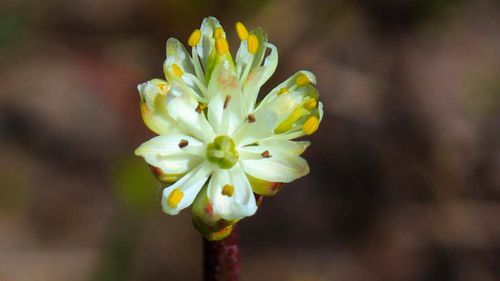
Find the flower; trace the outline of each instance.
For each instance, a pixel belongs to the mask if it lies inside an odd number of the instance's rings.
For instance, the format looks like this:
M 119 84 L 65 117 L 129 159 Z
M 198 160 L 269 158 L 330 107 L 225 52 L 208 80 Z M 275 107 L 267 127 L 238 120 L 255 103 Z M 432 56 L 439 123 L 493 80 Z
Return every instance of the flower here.
M 307 71 L 300 71 L 273 89 L 257 104 L 257 97 L 261 87 L 275 71 L 278 61 L 277 48 L 267 41 L 267 35 L 260 27 L 249 32 L 241 22 L 236 23 L 236 31 L 241 42 L 235 58 L 230 53 L 225 31 L 216 18 L 209 17 L 204 19 L 200 29 L 195 29 L 188 39 L 191 55 L 177 39 L 169 38 L 166 45 L 166 59 L 163 66 L 166 79 L 153 79 L 138 86 L 141 102 L 141 111 L 144 122 L 157 136 L 139 146 L 135 151 L 136 155 L 143 157 L 160 181 L 170 184 L 163 190 L 162 205 L 164 213 L 174 215 L 192 204 L 193 223 L 207 239 L 220 239 L 229 234 L 234 223 L 243 218 L 254 214 L 258 208 L 254 194 L 269 196 L 276 194 L 282 183 L 288 183 L 309 173 L 309 165 L 301 156 L 310 142 L 292 140 L 315 132 L 323 116 L 323 112 L 313 74 Z

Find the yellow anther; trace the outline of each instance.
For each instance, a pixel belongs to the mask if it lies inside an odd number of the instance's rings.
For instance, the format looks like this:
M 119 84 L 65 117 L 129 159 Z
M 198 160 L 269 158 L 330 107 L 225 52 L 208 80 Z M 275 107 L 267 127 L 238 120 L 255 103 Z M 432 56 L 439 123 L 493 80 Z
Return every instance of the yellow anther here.
M 303 105 L 306 109 L 310 110 L 315 108 L 317 106 L 317 102 L 316 99 L 312 98 L 309 98 Z
M 275 130 L 275 134 L 280 134 L 285 132 L 291 129 L 296 122 L 303 116 L 310 113 L 299 106 L 298 107 L 294 109 L 294 110 Z
M 215 41 L 215 46 L 216 50 L 219 55 L 222 55 L 228 52 L 229 50 L 229 48 L 228 43 L 226 39 L 222 37 L 217 37 Z
M 240 40 L 247 40 L 249 33 L 248 35 L 248 31 L 244 24 L 242 22 L 238 22 L 235 24 L 235 28 L 238 36 Z
M 289 92 L 287 88 L 285 87 L 284 87 L 280 89 L 277 95 L 279 96 L 280 95 L 285 94 Z
M 179 189 L 174 189 L 170 194 L 167 200 L 167 205 L 171 208 L 176 208 L 179 203 L 182 199 L 184 195 L 184 193 Z
M 310 116 L 303 125 L 302 129 L 303 131 L 306 135 L 310 135 L 314 133 L 318 128 L 319 124 L 319 119 L 315 116 Z
M 302 73 L 300 73 L 296 78 L 295 82 L 297 86 L 305 86 L 309 84 L 310 82 L 309 78 L 304 74 Z
M 181 69 L 179 65 L 175 64 L 172 64 L 172 70 L 175 75 L 180 78 L 183 74 L 184 73 L 182 69 Z
M 248 52 L 252 54 L 255 54 L 257 51 L 259 47 L 259 42 L 257 36 L 253 34 L 252 34 L 248 36 Z
M 227 196 L 230 197 L 233 195 L 234 191 L 234 186 L 229 184 L 225 184 L 227 185 L 224 185 L 222 190 L 222 194 Z
M 199 42 L 201 38 L 201 31 L 199 29 L 195 29 L 191 34 L 188 39 L 188 45 L 192 47 L 196 46 Z
M 213 37 L 216 39 L 221 36 L 222 36 L 222 35 L 224 31 L 222 27 L 218 27 L 214 30 L 213 35 Z

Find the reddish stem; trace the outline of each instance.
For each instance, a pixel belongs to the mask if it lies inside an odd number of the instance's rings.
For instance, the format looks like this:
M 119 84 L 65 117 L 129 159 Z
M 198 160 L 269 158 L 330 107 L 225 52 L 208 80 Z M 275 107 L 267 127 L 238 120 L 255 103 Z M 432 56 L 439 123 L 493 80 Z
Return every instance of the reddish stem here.
M 204 281 L 238 281 L 239 279 L 240 268 L 239 257 L 239 251 L 237 241 L 238 234 L 236 225 L 234 225 L 232 232 L 228 237 L 218 241 L 209 241 L 203 238 Z

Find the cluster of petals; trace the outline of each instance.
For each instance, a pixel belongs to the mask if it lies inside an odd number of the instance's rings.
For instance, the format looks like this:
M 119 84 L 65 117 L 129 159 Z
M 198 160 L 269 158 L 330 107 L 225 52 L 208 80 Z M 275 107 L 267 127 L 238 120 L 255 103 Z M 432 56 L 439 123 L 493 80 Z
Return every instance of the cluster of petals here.
M 261 27 L 250 31 L 239 21 L 235 26 L 240 43 L 236 56 L 232 58 L 225 31 L 216 18 L 209 17 L 204 19 L 200 28 L 193 31 L 187 40 L 191 53 L 175 38 L 168 39 L 166 46 L 166 58 L 163 68 L 166 79 L 153 79 L 138 86 L 141 103 L 141 112 L 145 125 L 158 135 L 139 146 L 135 151 L 136 155 L 143 157 L 159 180 L 167 184 L 162 194 L 162 208 L 165 213 L 173 215 L 192 205 L 193 221 L 198 230 L 209 239 L 220 239 L 230 233 L 234 223 L 245 217 L 253 215 L 258 207 L 256 196 L 270 196 L 276 194 L 281 184 L 290 182 L 308 174 L 309 167 L 305 159 L 300 156 L 309 146 L 309 142 L 292 140 L 316 132 L 323 115 L 323 110 L 315 84 L 316 80 L 313 74 L 307 71 L 299 71 L 273 89 L 258 102 L 259 90 L 275 71 L 278 61 L 277 47 L 267 41 L 267 35 Z

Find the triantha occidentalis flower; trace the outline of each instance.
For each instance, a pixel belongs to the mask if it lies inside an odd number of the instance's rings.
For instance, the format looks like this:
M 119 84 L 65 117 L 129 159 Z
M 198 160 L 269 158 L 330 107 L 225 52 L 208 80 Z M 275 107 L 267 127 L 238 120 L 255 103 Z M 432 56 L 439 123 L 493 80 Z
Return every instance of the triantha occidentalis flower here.
M 282 183 L 288 183 L 309 173 L 309 166 L 301 156 L 310 142 L 291 140 L 315 133 L 324 114 L 318 92 L 314 85 L 316 81 L 314 75 L 307 71 L 300 71 L 273 89 L 258 103 L 257 98 L 261 87 L 275 71 L 278 61 L 277 47 L 267 41 L 267 35 L 261 27 L 250 31 L 240 22 L 235 25 L 237 34 L 241 42 L 235 58 L 231 55 L 225 31 L 216 18 L 209 17 L 204 19 L 200 29 L 194 30 L 187 40 L 191 53 L 175 38 L 168 39 L 166 46 L 166 59 L 163 66 L 166 79 L 154 79 L 139 85 L 142 117 L 145 123 L 157 136 L 138 147 L 135 153 L 145 159 L 157 177 L 169 185 L 163 190 L 162 203 L 163 211 L 173 216 L 192 204 L 193 223 L 207 239 L 221 239 L 229 234 L 234 223 L 243 218 L 254 214 L 258 207 L 255 195 L 270 196 L 276 194 Z

